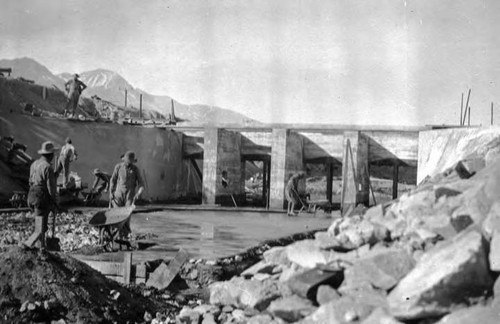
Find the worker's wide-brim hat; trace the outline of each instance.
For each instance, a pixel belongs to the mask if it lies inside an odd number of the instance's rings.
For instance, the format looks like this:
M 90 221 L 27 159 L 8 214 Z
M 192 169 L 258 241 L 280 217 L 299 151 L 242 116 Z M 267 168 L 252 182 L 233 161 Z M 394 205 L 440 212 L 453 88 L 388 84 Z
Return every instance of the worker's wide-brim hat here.
M 134 152 L 132 151 L 128 151 L 124 154 L 123 159 L 123 161 L 128 162 L 134 163 L 137 162 L 137 159 Z
M 75 73 L 74 75 L 73 73 L 73 77 L 79 78 L 80 77 L 79 74 Z
M 39 150 L 38 151 L 39 154 L 51 154 L 58 150 L 59 148 L 54 146 L 53 142 L 49 141 L 45 141 L 47 142 L 42 143 L 41 149 Z
M 93 170 L 93 174 L 98 174 L 103 172 L 99 169 L 97 168 Z

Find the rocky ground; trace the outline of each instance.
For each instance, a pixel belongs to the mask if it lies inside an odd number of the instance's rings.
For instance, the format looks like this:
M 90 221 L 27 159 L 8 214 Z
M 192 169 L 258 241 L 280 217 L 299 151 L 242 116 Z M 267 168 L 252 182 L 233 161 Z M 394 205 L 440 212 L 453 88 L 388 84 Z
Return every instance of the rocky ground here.
M 88 323 L 96 322 L 195 323 L 209 324 L 214 323 L 426 323 L 498 323 L 500 311 L 500 282 L 497 278 L 500 271 L 500 162 L 498 153 L 484 155 L 462 160 L 394 201 L 370 208 L 358 207 L 350 215 L 333 221 L 328 230 L 308 233 L 262 244 L 242 254 L 219 260 L 190 260 L 184 264 L 178 277 L 167 289 L 159 290 L 141 285 L 126 288 L 104 278 L 64 253 L 54 253 L 43 261 L 36 252 L 10 247 L 31 233 L 29 215 L 17 214 L 3 217 L 0 238 L 4 252 L 0 254 L 0 310 L 6 322 L 20 323 L 44 319 Z M 95 246 L 97 232 L 85 226 L 88 214 L 65 214 L 59 220 L 57 229 L 64 251 L 80 251 L 87 246 Z M 148 270 L 153 271 L 163 260 L 147 263 Z M 74 308 L 84 309 L 75 313 Z
M 368 209 L 359 208 L 347 217 L 334 221 L 328 231 L 315 233 L 315 238 L 298 241 L 283 247 L 275 247 L 265 251 L 261 260 L 238 276 L 211 284 L 209 302 L 195 307 L 184 307 L 177 317 L 178 322 L 185 323 L 438 323 L 498 323 L 500 319 L 500 280 L 496 280 L 500 269 L 500 161 L 486 154 L 478 164 L 477 156 L 472 160 L 463 160 L 451 168 L 420 185 L 417 189 L 393 202 Z

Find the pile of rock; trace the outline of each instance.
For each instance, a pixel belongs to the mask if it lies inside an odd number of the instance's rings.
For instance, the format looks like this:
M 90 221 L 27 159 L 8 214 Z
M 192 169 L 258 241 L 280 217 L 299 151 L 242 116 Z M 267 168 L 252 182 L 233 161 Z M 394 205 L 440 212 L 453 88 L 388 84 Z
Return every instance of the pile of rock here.
M 412 192 L 389 204 L 376 206 L 361 213 L 335 220 L 327 231 L 316 233 L 315 238 L 296 242 L 285 247 L 275 247 L 264 252 L 262 260 L 231 280 L 213 283 L 210 287 L 210 304 L 184 308 L 176 318 L 181 323 L 373 323 L 469 323 L 476 321 L 482 324 L 499 322 L 500 306 L 500 281 L 494 282 L 500 271 L 500 163 L 487 164 L 482 170 L 473 170 L 464 163 L 460 163 L 439 176 L 432 179 Z
M 84 247 L 97 245 L 99 233 L 96 229 L 88 224 L 88 221 L 91 216 L 90 214 L 76 213 L 69 213 L 61 213 L 57 214 L 55 236 L 60 239 L 61 250 L 64 252 L 70 252 L 82 249 Z M 0 218 L 0 248 L 16 245 L 27 240 L 34 230 L 34 218 L 32 213 L 26 212 L 3 214 Z M 52 236 L 51 230 L 46 235 Z M 50 216 L 49 221 L 52 221 Z

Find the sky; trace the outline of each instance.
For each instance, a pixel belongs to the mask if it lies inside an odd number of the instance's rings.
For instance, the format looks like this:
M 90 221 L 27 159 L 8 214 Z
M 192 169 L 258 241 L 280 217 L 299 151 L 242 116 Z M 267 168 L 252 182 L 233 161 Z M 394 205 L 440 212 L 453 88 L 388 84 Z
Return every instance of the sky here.
M 156 95 L 168 95 L 185 104 L 209 104 L 233 110 L 263 122 L 417 126 L 433 124 L 459 124 L 461 95 L 471 89 L 471 124 L 490 125 L 491 102 L 498 111 L 500 104 L 500 25 L 500 1 L 494 0 L 243 0 L 182 0 L 178 1 L 140 0 L 3 0 L 0 15 L 0 58 L 32 57 L 54 73 L 86 71 L 101 68 L 116 71 L 134 86 Z M 500 113 L 495 110 L 494 123 L 500 124 Z

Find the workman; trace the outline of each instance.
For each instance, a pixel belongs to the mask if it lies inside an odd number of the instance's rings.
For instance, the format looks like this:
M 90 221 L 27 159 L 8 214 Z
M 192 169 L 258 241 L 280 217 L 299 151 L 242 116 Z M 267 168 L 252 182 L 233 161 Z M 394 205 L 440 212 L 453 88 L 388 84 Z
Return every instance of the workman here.
M 287 215 L 291 216 L 295 216 L 294 209 L 295 211 L 295 205 L 298 204 L 300 198 L 298 194 L 298 184 L 299 180 L 304 178 L 305 176 L 304 172 L 298 172 L 298 173 L 291 175 L 291 176 L 286 186 L 285 191 L 285 195 L 288 202 L 287 213 Z
M 67 92 L 67 102 L 66 107 L 64 112 L 64 116 L 70 113 L 70 115 L 74 118 L 76 109 L 78 105 L 80 95 L 87 87 L 83 82 L 78 79 L 79 75 L 74 73 L 73 78 L 68 80 L 65 84 L 65 88 Z
M 137 160 L 133 151 L 127 151 L 124 155 L 121 162 L 116 165 L 110 180 L 110 204 L 114 207 L 132 206 L 140 196 L 144 190 L 143 181 L 139 169 L 135 164 Z M 127 236 L 131 233 L 130 224 L 130 218 L 121 230 L 121 236 Z
M 77 160 L 78 154 L 74 146 L 73 146 L 71 138 L 67 137 L 65 141 L 66 144 L 62 147 L 59 156 L 57 164 L 56 173 L 56 179 L 62 171 L 63 177 L 63 188 L 66 188 L 67 184 L 69 180 L 70 169 L 69 167 L 71 162 Z
M 97 168 L 92 171 L 95 177 L 95 179 L 93 185 L 91 189 L 92 193 L 96 188 L 96 194 L 98 195 L 102 193 L 103 191 L 106 192 L 108 191 L 110 183 L 111 175 Z
M 50 212 L 57 209 L 56 186 L 56 178 L 51 163 L 57 149 L 52 142 L 48 141 L 43 143 L 41 148 L 38 152 L 41 156 L 39 159 L 33 162 L 30 168 L 29 186 L 30 186 L 27 199 L 28 205 L 34 213 L 35 219 L 35 231 L 31 236 L 23 245 L 31 247 L 39 240 L 42 252 L 46 248 L 45 235 L 48 225 L 48 217 Z
M 110 198 L 114 207 L 130 206 L 138 199 L 144 190 L 143 183 L 139 168 L 135 164 L 137 160 L 134 152 L 128 150 L 124 155 L 121 162 L 116 165 L 110 180 Z

